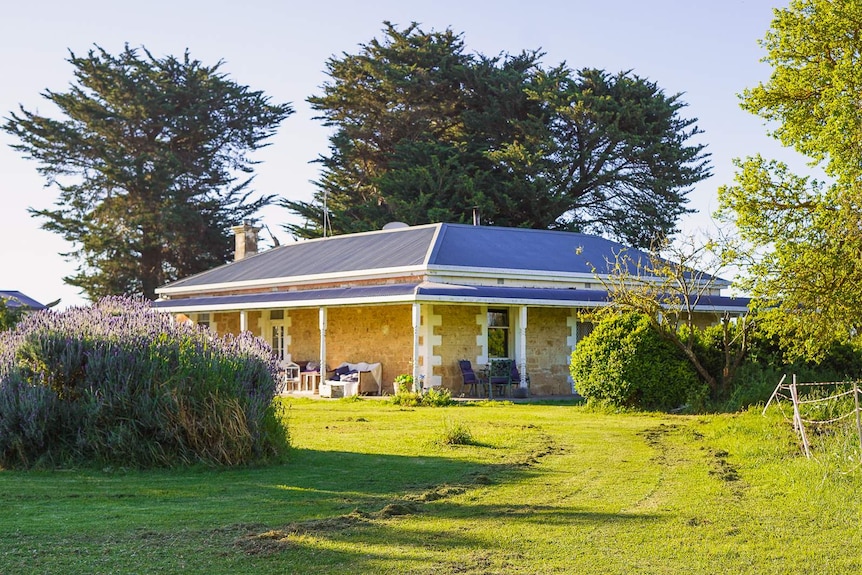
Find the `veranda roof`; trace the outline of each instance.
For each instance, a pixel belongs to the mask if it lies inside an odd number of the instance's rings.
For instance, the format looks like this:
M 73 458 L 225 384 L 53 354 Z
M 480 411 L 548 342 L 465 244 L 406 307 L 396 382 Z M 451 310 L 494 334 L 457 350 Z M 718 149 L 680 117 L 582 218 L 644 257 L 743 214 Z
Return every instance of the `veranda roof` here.
M 480 303 L 495 305 L 538 305 L 552 307 L 594 307 L 608 304 L 608 293 L 603 290 L 559 288 L 537 288 L 441 284 L 428 282 L 301 290 L 290 290 L 249 294 L 204 296 L 154 302 L 153 306 L 164 311 L 189 313 L 324 306 L 427 302 Z M 748 299 L 722 296 L 702 296 L 697 307 L 697 311 L 743 313 L 747 308 Z

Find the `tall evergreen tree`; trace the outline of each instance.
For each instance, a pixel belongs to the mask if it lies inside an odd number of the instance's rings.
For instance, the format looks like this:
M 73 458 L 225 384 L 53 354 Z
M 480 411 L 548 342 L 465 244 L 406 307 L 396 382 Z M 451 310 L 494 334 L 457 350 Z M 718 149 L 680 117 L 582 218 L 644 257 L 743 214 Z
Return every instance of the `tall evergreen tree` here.
M 75 247 L 65 255 L 79 263 L 76 273 L 64 281 L 80 288 L 91 299 L 112 294 L 142 294 L 151 299 L 158 285 L 220 265 L 229 259 L 232 247 L 229 227 L 253 216 L 262 207 L 273 202 L 273 196 L 252 197 L 250 186 L 253 161 L 248 154 L 261 147 L 293 109 L 287 104 L 272 104 L 263 93 L 235 83 L 220 71 L 222 62 L 207 67 L 186 53 L 183 58 L 155 58 L 143 47 L 143 55 L 128 46 L 116 57 L 97 46 L 82 58 L 69 52 L 76 80 L 68 92 L 45 91 L 43 96 L 57 106 L 64 118 L 56 119 L 23 109 L 10 115 L 2 127 L 21 141 L 12 147 L 39 163 L 38 171 L 60 191 L 54 209 L 30 210 L 31 214 L 44 219 L 43 228 L 61 235 Z
M 552 135 L 552 153 L 545 165 L 551 197 L 562 199 L 564 213 L 557 214 L 552 227 L 577 231 L 588 231 L 614 237 L 632 246 L 647 247 L 657 239 L 670 237 L 675 231 L 679 217 L 692 211 L 686 208 L 686 195 L 694 184 L 710 175 L 704 145 L 686 145 L 687 139 L 699 133 L 694 120 L 681 118 L 678 112 L 684 105 L 677 95 L 667 97 L 656 84 L 626 72 L 613 75 L 594 69 L 583 69 L 575 75 L 562 72 L 553 75 L 550 89 L 543 89 L 540 94 L 550 107 L 550 131 Z
M 602 232 L 640 247 L 648 245 L 655 235 L 670 235 L 685 207 L 690 186 L 710 174 L 702 145 L 688 146 L 686 140 L 698 132 L 693 121 L 679 118 L 680 96 L 666 97 L 655 84 L 624 73 L 614 77 L 592 69 L 576 75 L 563 65 L 547 71 L 541 68 L 539 51 L 493 57 L 466 53 L 462 36 L 451 31 L 425 33 L 415 23 L 401 31 L 387 22 L 384 40 L 362 45 L 359 53 L 330 59 L 326 66 L 331 80 L 323 86 L 323 94 L 308 99 L 326 125 L 334 128 L 329 155 L 319 159 L 324 169 L 312 202 L 285 200 L 281 203 L 305 222 L 285 227 L 296 236 L 319 237 L 327 220 L 334 234 L 375 229 L 394 219 L 414 224 L 438 221 L 467 222 L 477 206 L 485 224 Z

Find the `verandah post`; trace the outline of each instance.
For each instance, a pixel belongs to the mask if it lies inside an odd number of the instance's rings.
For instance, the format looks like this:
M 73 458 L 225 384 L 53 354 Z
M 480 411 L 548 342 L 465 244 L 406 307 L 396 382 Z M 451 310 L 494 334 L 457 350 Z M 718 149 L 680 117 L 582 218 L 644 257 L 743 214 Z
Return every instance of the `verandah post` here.
M 518 355 L 520 362 L 519 370 L 520 380 L 517 385 L 521 388 L 527 388 L 526 379 L 526 354 L 527 350 L 526 345 L 526 338 L 527 322 L 528 318 L 527 313 L 527 306 L 524 305 L 519 308 L 519 351 Z
M 419 373 L 419 332 L 421 324 L 421 311 L 419 303 L 412 303 L 412 322 L 413 334 L 412 364 L 413 391 L 423 392 L 422 380 Z
M 326 342 L 327 320 L 327 307 L 319 307 L 319 314 L 320 346 L 320 367 L 319 365 L 320 374 L 318 386 L 326 380 Z

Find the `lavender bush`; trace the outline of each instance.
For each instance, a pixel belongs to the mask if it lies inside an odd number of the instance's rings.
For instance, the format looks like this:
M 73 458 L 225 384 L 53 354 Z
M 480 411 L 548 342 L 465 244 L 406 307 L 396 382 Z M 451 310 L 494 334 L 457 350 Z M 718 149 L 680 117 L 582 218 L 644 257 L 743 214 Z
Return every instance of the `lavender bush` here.
M 196 464 L 233 465 L 280 456 L 288 446 L 287 430 L 273 403 L 276 363 L 268 344 L 250 335 L 219 337 L 199 326 L 173 323 L 167 315 L 153 311 L 145 301 L 107 297 L 96 304 L 59 313 L 44 311 L 26 317 L 14 331 L 0 332 L 0 467 L 47 467 L 93 463 L 140 467 Z

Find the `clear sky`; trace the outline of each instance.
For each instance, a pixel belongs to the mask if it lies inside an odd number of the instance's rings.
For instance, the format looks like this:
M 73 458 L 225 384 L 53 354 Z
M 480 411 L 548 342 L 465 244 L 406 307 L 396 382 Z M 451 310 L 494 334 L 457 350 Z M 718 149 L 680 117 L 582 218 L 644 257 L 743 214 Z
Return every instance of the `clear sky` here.
M 712 155 L 713 175 L 690 193 L 690 206 L 699 212 L 680 223 L 687 232 L 709 228 L 719 186 L 733 181 L 732 159 L 758 153 L 802 167 L 805 161 L 770 138 L 761 120 L 739 109 L 738 94 L 770 76 L 758 41 L 768 29 L 775 9 L 788 4 L 778 0 L 510 0 L 388 0 L 300 2 L 269 0 L 151 0 L 144 2 L 42 0 L 31 2 L 9 2 L 0 7 L 0 117 L 5 118 L 20 105 L 50 115 L 54 108 L 39 95 L 46 89 L 65 91 L 72 79 L 72 67 L 66 61 L 69 50 L 82 55 L 95 44 L 117 54 L 127 42 L 132 47 L 146 46 L 155 56 L 180 55 L 188 48 L 192 57 L 208 65 L 224 59 L 223 71 L 235 81 L 266 93 L 275 102 L 291 102 L 297 111 L 284 122 L 268 148 L 259 151 L 254 190 L 295 199 L 310 200 L 319 166 L 310 162 L 327 151 L 329 131 L 314 119 L 305 98 L 320 93 L 327 58 L 358 51 L 358 45 L 380 36 L 385 19 L 403 27 L 415 21 L 426 31 L 447 29 L 463 34 L 467 50 L 492 55 L 539 48 L 546 53 L 542 61 L 547 68 L 564 61 L 572 68 L 593 67 L 613 72 L 627 69 L 658 84 L 668 94 L 683 93 L 683 117 L 696 117 L 703 134 L 698 138 Z M 2 238 L 0 245 L 0 290 L 19 290 L 43 303 L 62 298 L 61 307 L 86 303 L 76 290 L 61 280 L 76 267 L 59 254 L 72 248 L 58 236 L 40 228 L 41 221 L 28 215 L 27 208 L 50 208 L 58 195 L 36 172 L 37 165 L 10 148 L 12 137 L 0 132 L 0 179 Z M 274 206 L 262 212 L 262 219 L 283 242 L 290 240 L 279 227 L 292 216 Z

